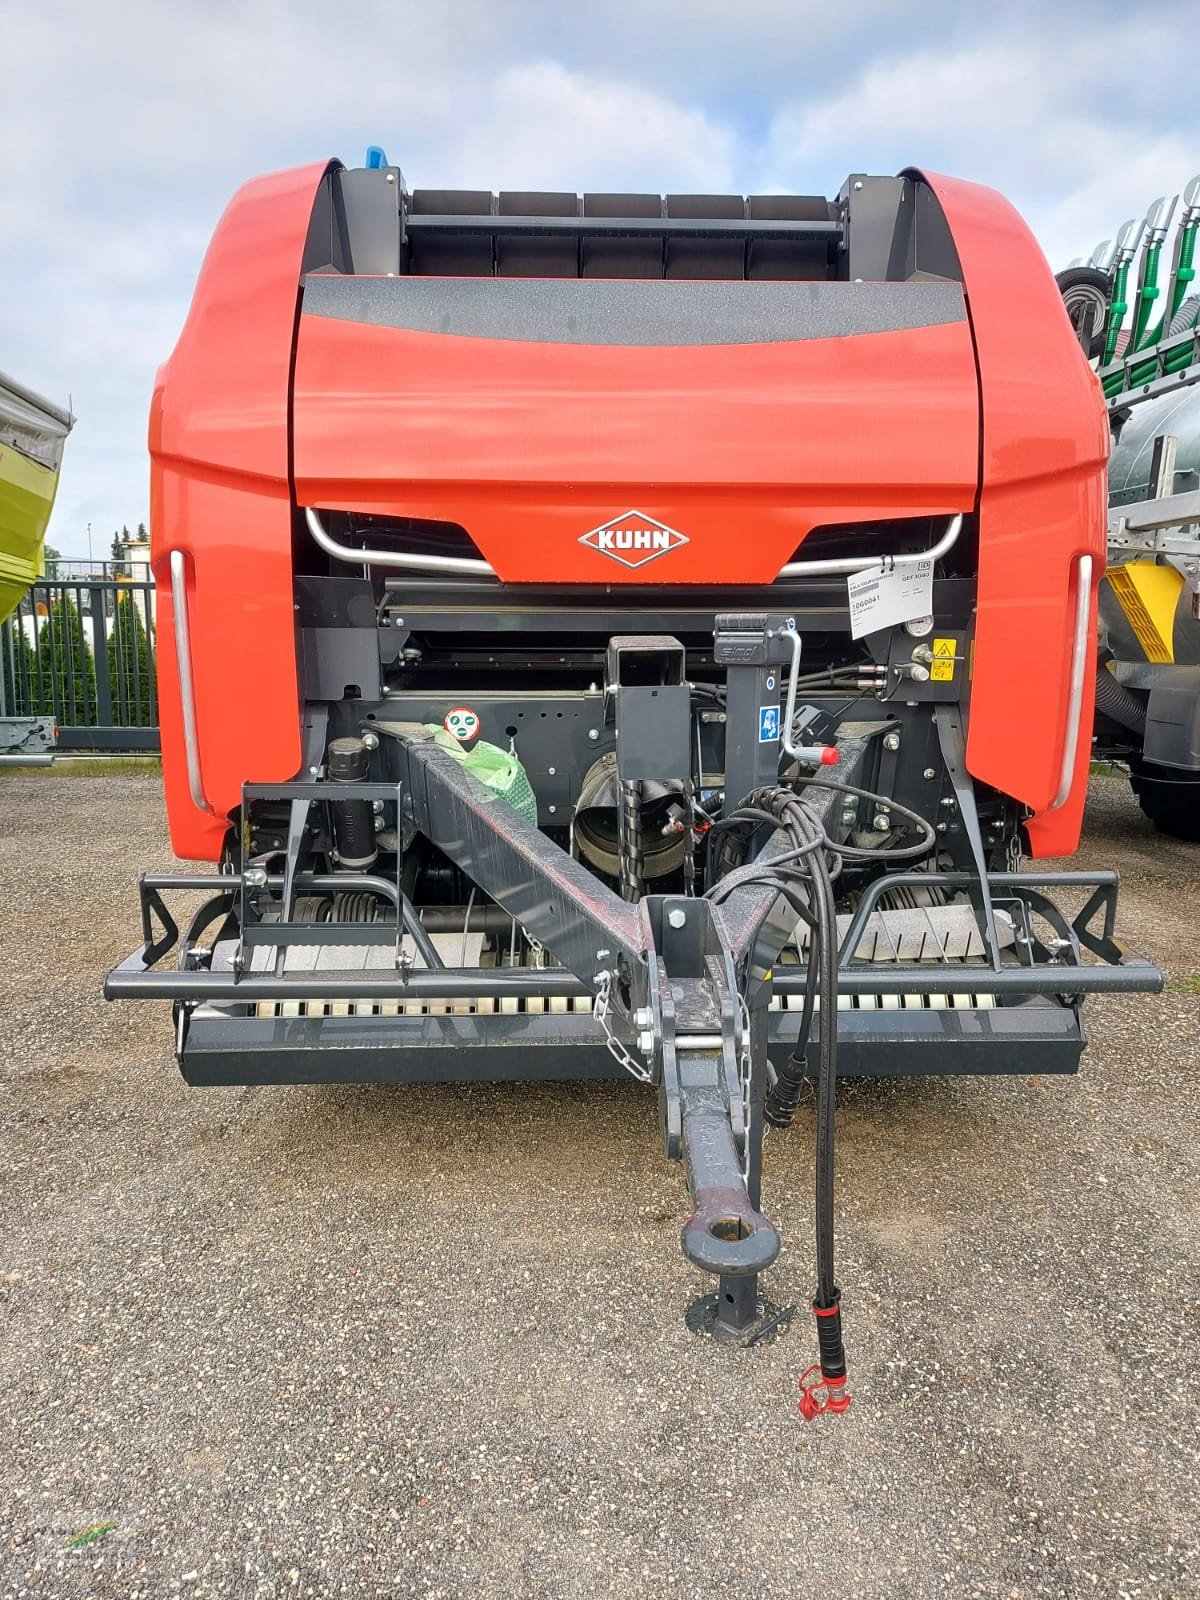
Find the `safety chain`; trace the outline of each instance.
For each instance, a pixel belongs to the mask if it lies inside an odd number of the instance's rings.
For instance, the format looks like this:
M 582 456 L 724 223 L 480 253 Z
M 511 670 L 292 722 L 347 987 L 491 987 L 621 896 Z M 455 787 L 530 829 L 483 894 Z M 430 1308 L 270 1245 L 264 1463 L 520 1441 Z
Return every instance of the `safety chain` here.
M 593 1014 L 603 1031 L 607 1048 L 618 1064 L 640 1082 L 648 1083 L 652 1081 L 651 1069 L 647 1063 L 639 1061 L 614 1034 L 610 1025 L 611 1000 L 613 977 L 611 970 L 605 969 L 599 975 L 593 1010 Z
M 1020 871 L 1021 855 L 1021 844 L 1019 832 L 1015 830 L 1008 837 L 1006 844 L 1006 870 L 1014 874 Z

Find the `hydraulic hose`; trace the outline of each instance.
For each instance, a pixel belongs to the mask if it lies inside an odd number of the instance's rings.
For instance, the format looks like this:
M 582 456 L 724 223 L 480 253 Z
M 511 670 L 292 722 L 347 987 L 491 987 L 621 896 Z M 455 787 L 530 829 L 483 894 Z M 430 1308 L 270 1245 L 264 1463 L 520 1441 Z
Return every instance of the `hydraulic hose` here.
M 729 872 L 710 888 L 707 896 L 718 903 L 743 884 L 763 881 L 775 887 L 810 930 L 803 1013 L 796 1048 L 769 1088 L 763 1112 L 772 1125 L 786 1127 L 794 1117 L 806 1073 L 806 1054 L 817 997 L 822 1011 L 818 1045 L 815 1174 L 815 1225 L 816 1289 L 812 1305 L 817 1324 L 819 1360 L 801 1379 L 801 1412 L 807 1417 L 846 1410 L 849 1402 L 834 1249 L 835 1124 L 837 1069 L 837 983 L 839 955 L 834 884 L 844 860 L 905 860 L 928 853 L 937 837 L 925 818 L 891 799 L 842 783 L 800 778 L 797 783 L 863 798 L 878 807 L 884 805 L 913 825 L 920 836 L 916 844 L 880 849 L 831 841 L 819 815 L 794 789 L 779 787 L 755 791 L 733 812 L 712 827 L 708 841 L 710 860 L 716 837 L 734 828 L 748 831 L 765 822 L 785 831 L 793 847 L 768 863 L 753 862 Z
M 1118 680 L 1102 662 L 1096 673 L 1095 698 L 1096 710 L 1121 726 L 1139 735 L 1144 735 L 1147 715 L 1147 703 Z

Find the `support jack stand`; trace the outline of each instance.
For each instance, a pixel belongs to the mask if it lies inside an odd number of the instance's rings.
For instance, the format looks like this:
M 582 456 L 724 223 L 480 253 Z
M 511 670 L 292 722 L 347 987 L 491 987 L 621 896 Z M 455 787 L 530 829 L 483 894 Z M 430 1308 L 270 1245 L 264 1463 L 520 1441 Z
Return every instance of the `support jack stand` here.
M 795 1309 L 794 1305 L 780 1307 L 760 1293 L 757 1275 L 721 1276 L 717 1292 L 704 1295 L 690 1303 L 685 1314 L 686 1325 L 691 1332 L 743 1348 L 748 1348 L 783 1330 Z

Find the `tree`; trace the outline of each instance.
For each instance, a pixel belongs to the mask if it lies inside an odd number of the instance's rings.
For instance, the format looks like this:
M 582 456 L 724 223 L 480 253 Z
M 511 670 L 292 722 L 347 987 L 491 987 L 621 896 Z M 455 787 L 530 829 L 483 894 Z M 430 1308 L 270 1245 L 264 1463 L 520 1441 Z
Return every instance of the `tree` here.
M 114 532 L 111 545 L 111 562 L 118 564 L 125 560 L 125 542 L 128 538 L 128 530 L 125 526 L 121 532 Z
M 36 654 L 23 625 L 23 619 L 19 611 L 0 630 L 0 708 L 6 715 L 16 717 L 37 715 L 40 710 L 36 670 Z
M 154 721 L 151 702 L 152 670 L 148 640 L 138 595 L 121 594 L 115 605 L 108 642 L 108 665 L 115 724 L 122 726 L 152 726 Z
M 43 549 L 43 560 L 45 576 L 50 579 L 56 578 L 58 574 L 58 564 L 62 559 L 61 552 L 49 544 L 44 544 Z
M 95 666 L 78 609 L 69 595 L 52 602 L 40 630 L 37 657 L 37 672 L 41 712 L 55 715 L 59 721 L 79 725 L 95 724 L 97 717 L 97 699 Z

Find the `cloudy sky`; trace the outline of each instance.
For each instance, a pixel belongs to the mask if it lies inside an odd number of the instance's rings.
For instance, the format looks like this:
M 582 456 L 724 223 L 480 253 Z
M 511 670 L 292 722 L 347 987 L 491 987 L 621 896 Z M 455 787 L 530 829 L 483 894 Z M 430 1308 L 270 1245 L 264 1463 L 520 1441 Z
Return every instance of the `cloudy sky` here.
M 0 0 L 0 368 L 77 412 L 50 538 L 66 555 L 86 555 L 89 520 L 97 556 L 105 554 L 114 528 L 147 517 L 145 417 L 155 366 L 172 348 L 213 223 L 233 190 L 250 175 L 330 155 L 358 165 L 368 143 L 382 144 L 413 186 L 692 189 L 705 191 L 834 193 L 850 169 L 889 173 L 914 163 L 998 186 L 1026 213 L 1056 268 L 1090 247 L 1165 188 L 1174 193 L 1200 166 L 1200 60 L 1195 47 L 1195 0 L 1150 4 L 1076 0 L 984 5 L 956 0 L 818 0 L 362 0 L 338 6 L 326 0 Z

